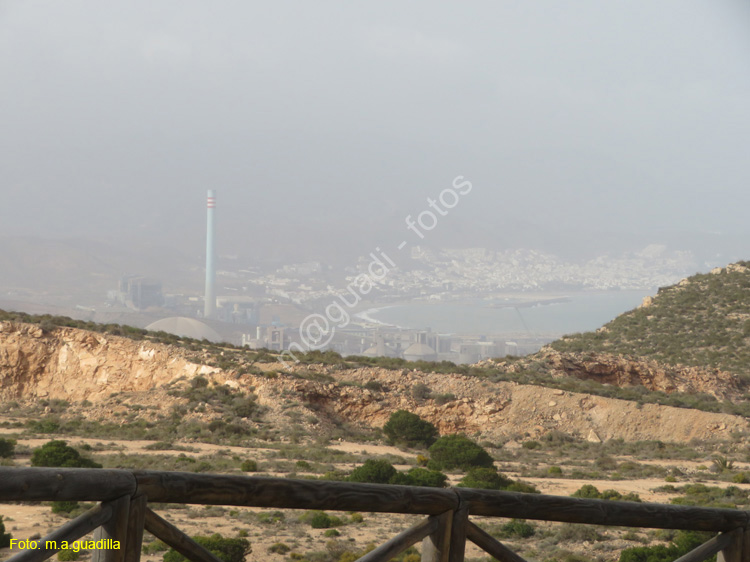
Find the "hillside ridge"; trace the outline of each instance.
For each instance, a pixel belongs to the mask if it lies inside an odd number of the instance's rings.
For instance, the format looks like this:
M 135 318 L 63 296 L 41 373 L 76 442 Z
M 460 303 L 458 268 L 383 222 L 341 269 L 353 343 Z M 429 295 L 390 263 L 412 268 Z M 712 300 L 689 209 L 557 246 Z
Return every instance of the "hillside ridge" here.
M 671 366 L 713 369 L 736 375 L 744 382 L 750 382 L 750 262 L 743 261 L 712 270 L 710 273 L 693 275 L 671 286 L 660 288 L 656 296 L 645 298 L 641 306 L 619 316 L 596 331 L 569 335 L 549 344 L 547 348 L 563 353 L 589 353 L 593 352 L 638 357 Z
M 63 400 L 91 405 L 82 409 L 72 408 L 64 416 L 113 421 L 128 415 L 130 422 L 163 417 L 171 408 L 182 407 L 185 420 L 227 421 L 227 414 L 200 403 L 185 409 L 186 400 L 174 390 L 188 388 L 196 377 L 205 377 L 206 384 L 251 394 L 265 411 L 262 421 L 242 419 L 243 423 L 264 427 L 290 424 L 290 419 L 308 434 L 345 423 L 379 429 L 397 409 L 407 409 L 434 423 L 444 433 L 462 432 L 495 442 L 541 435 L 554 430 L 591 440 L 624 439 L 686 442 L 695 439 L 729 438 L 732 433 L 750 430 L 747 419 L 737 416 L 627 401 L 528 384 L 490 380 L 462 374 L 429 373 L 411 369 L 390 370 L 377 367 L 354 367 L 302 363 L 284 371 L 277 361 L 256 364 L 252 371 L 206 364 L 195 354 L 180 347 L 69 328 L 56 328 L 48 333 L 35 325 L 7 322 L 0 323 L 0 401 Z

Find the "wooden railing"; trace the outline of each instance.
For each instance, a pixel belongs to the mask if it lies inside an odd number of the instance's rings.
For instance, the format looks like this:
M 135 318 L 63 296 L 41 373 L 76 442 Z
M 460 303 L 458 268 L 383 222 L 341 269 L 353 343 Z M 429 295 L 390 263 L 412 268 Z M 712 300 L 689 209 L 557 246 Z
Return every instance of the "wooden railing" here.
M 38 468 L 0 468 L 0 501 L 98 501 L 96 506 L 37 541 L 38 547 L 24 550 L 12 555 L 7 562 L 40 562 L 54 555 L 62 541 L 75 542 L 95 530 L 94 540 L 103 540 L 105 545 L 119 544 L 119 548 L 102 548 L 94 552 L 93 562 L 138 562 L 144 529 L 195 562 L 220 562 L 215 556 L 148 507 L 148 502 L 397 513 L 426 515 L 426 519 L 361 557 L 360 562 L 385 562 L 422 540 L 422 562 L 463 562 L 466 539 L 474 543 L 501 562 L 524 562 L 522 558 L 469 520 L 469 516 L 487 516 L 617 526 L 708 531 L 720 534 L 681 558 L 679 562 L 698 562 L 718 553 L 718 560 L 725 562 L 750 562 L 750 513 L 738 510 L 580 499 L 556 496 L 455 488 L 445 489 L 418 487 L 154 471 Z

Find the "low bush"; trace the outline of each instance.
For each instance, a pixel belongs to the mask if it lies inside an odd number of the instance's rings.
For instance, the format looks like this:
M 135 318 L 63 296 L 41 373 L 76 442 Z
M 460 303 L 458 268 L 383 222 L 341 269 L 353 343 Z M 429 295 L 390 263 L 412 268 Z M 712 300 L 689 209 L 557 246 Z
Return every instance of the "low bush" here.
M 619 501 L 642 502 L 641 498 L 636 494 L 632 492 L 624 495 L 615 490 L 607 490 L 600 492 L 594 485 L 586 484 L 571 495 L 573 497 L 587 499 L 597 499 Z
M 498 490 L 504 490 L 513 483 L 513 480 L 502 475 L 492 468 L 474 468 L 469 470 L 467 474 L 462 478 L 458 485 L 461 487 Z
M 426 469 L 419 467 L 415 467 L 404 473 L 399 473 L 390 483 L 414 486 L 435 487 L 442 488 L 447 485 L 447 476 L 439 471 Z
M 383 431 L 389 444 L 398 444 L 412 447 L 421 446 L 428 447 L 436 441 L 438 436 L 438 430 L 434 425 L 427 421 L 422 419 L 417 415 L 405 410 L 398 410 L 392 414 L 384 426 Z
M 457 486 L 461 487 L 500 490 L 527 493 L 540 493 L 533 485 L 520 481 L 514 481 L 497 472 L 494 468 L 476 468 L 470 469 L 466 475 L 461 480 Z
M 312 528 L 319 529 L 326 529 L 343 525 L 344 521 L 339 517 L 330 515 L 323 511 L 315 510 L 307 512 L 298 518 L 302 523 L 308 523 Z
M 8 438 L 0 438 L 0 458 L 13 458 L 15 451 L 16 441 L 12 439 Z
M 292 549 L 284 543 L 278 542 L 271 545 L 267 550 L 272 553 L 284 555 Z
M 150 543 L 143 545 L 142 550 L 143 554 L 154 554 L 159 552 L 163 552 L 169 550 L 169 546 L 165 543 L 160 540 L 155 540 Z
M 0 548 L 6 548 L 10 546 L 10 541 L 12 537 L 11 533 L 6 533 L 2 515 L 0 515 Z
M 730 486 L 723 488 L 716 486 L 707 486 L 703 484 L 696 483 L 678 487 L 675 491 L 683 495 L 680 497 L 672 498 L 671 503 L 678 505 L 686 505 L 708 507 L 731 508 L 736 508 L 750 504 L 750 491 L 742 489 L 736 486 Z
M 376 460 L 368 459 L 365 463 L 352 471 L 347 479 L 352 482 L 377 483 L 384 484 L 390 483 L 392 479 L 396 476 L 397 470 L 387 461 L 383 459 Z
M 67 445 L 66 441 L 58 440 L 53 440 L 34 450 L 31 459 L 31 465 L 37 467 L 59 467 L 82 468 L 102 468 L 102 465 L 82 456 L 77 450 Z
M 691 531 L 679 531 L 669 546 L 661 545 L 646 547 L 643 546 L 626 548 L 622 551 L 619 558 L 619 562 L 671 562 L 676 559 L 696 548 L 707 541 L 711 536 L 710 534 Z
M 456 435 L 441 436 L 429 449 L 430 459 L 427 467 L 439 470 L 445 470 L 458 469 L 467 470 L 474 467 L 494 467 L 494 461 L 487 451 L 476 443 L 463 435 Z
M 500 528 L 501 538 L 527 538 L 533 536 L 535 533 L 535 527 L 521 519 L 513 519 L 506 523 Z
M 347 480 L 353 482 L 388 484 L 434 487 L 445 487 L 447 483 L 447 476 L 439 471 L 416 467 L 406 472 L 398 472 L 392 464 L 384 459 L 368 459 L 365 463 L 352 471 Z
M 53 501 L 51 507 L 52 513 L 59 514 L 66 513 L 70 513 L 80 507 L 79 503 L 76 501 Z
M 87 552 L 85 551 L 70 549 L 63 549 L 58 552 L 57 557 L 59 562 L 74 562 L 80 559 L 81 554 L 87 554 Z
M 252 552 L 250 542 L 244 538 L 226 538 L 217 533 L 210 536 L 198 536 L 192 537 L 196 542 L 211 552 L 224 562 L 244 562 L 247 555 Z M 163 555 L 163 562 L 187 562 L 186 558 L 175 550 L 171 549 Z

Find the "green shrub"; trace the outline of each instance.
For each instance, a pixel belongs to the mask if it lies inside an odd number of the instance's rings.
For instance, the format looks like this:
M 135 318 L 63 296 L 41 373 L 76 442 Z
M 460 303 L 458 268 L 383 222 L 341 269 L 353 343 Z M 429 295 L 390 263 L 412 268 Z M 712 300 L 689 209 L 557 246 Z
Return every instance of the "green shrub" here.
M 341 535 L 341 534 L 338 530 L 334 529 L 327 529 L 324 533 L 324 537 L 337 537 Z
M 53 513 L 59 514 L 64 513 L 69 513 L 80 507 L 78 501 L 53 501 L 51 507 L 52 514 Z
M 285 519 L 284 512 L 276 510 L 272 512 L 262 512 L 257 514 L 257 518 L 258 522 L 265 524 L 274 524 L 279 522 L 283 522 Z
M 389 444 L 400 444 L 408 446 L 423 446 L 428 447 L 434 443 L 439 435 L 436 427 L 428 421 L 422 419 L 417 415 L 404 410 L 398 410 L 392 414 L 384 426 L 383 431 Z
M 12 537 L 11 533 L 6 533 L 2 515 L 0 515 L 0 548 L 6 548 L 10 546 L 10 541 Z
M 598 489 L 594 486 L 589 484 L 584 485 L 570 496 L 577 498 L 590 499 L 601 499 L 601 494 Z
M 339 517 L 330 515 L 323 511 L 316 510 L 312 510 L 300 516 L 299 521 L 308 523 L 312 528 L 321 529 L 325 529 L 342 525 L 344 522 Z
M 247 555 L 252 551 L 249 540 L 242 538 L 225 538 L 217 533 L 210 536 L 196 536 L 192 537 L 196 542 L 211 552 L 220 559 L 225 562 L 244 562 Z M 173 549 L 171 549 L 163 555 L 163 562 L 187 562 L 186 558 Z
M 158 552 L 163 552 L 168 550 L 169 546 L 165 543 L 158 539 L 148 544 L 143 545 L 142 550 L 143 554 L 154 554 Z
M 504 490 L 513 483 L 513 481 L 497 472 L 494 468 L 471 468 L 468 472 L 461 480 L 458 485 L 462 487 L 483 489 Z
M 533 485 L 525 482 L 519 481 L 515 481 L 505 489 L 506 491 L 524 493 L 532 493 L 536 494 L 541 493 Z
M 426 468 L 414 467 L 404 474 L 404 480 L 403 484 L 414 486 L 435 487 L 442 488 L 447 486 L 447 476 L 439 471 L 424 469 Z
M 31 465 L 37 467 L 61 467 L 94 468 L 102 468 L 101 464 L 97 463 L 90 459 L 81 456 L 77 450 L 68 446 L 66 442 L 61 440 L 53 440 L 45 444 L 40 448 L 34 450 L 31 459 Z
M 447 393 L 443 394 L 433 394 L 432 397 L 436 405 L 442 405 L 456 400 L 456 396 L 451 393 Z
M 57 557 L 58 561 L 63 562 L 74 562 L 79 560 L 81 553 L 85 554 L 85 551 L 77 551 L 73 549 L 63 549 L 58 552 Z
M 0 458 L 12 458 L 14 454 L 15 450 L 16 441 L 12 439 L 8 438 L 0 438 Z
M 268 549 L 269 552 L 283 555 L 289 552 L 292 549 L 284 543 L 278 542 L 270 546 Z
M 503 525 L 500 530 L 503 538 L 527 538 L 533 536 L 535 533 L 535 527 L 521 519 L 512 519 L 512 520 Z
M 617 491 L 612 489 L 601 492 L 593 485 L 587 484 L 582 487 L 571 495 L 572 497 L 588 499 L 597 499 L 619 501 L 642 502 L 641 498 L 636 494 L 631 492 L 624 495 Z
M 439 470 L 446 470 L 457 469 L 467 470 L 474 467 L 494 467 L 494 461 L 487 451 L 475 442 L 462 435 L 447 435 L 438 439 L 429 449 L 431 459 L 427 467 Z
M 240 467 L 243 472 L 255 472 L 258 470 L 258 466 L 256 461 L 254 460 L 249 460 L 249 459 L 242 462 L 241 467 Z
M 547 471 L 549 475 L 562 475 L 563 472 L 560 466 L 550 466 Z
M 418 383 L 411 388 L 411 394 L 414 399 L 419 400 L 423 400 L 428 398 L 431 393 L 431 389 L 426 385 L 422 383 Z
M 605 536 L 601 534 L 596 526 L 592 525 L 576 524 L 565 523 L 556 527 L 554 531 L 555 537 L 557 542 L 573 542 L 577 543 L 584 542 L 596 542 L 604 540 Z
M 383 386 L 379 381 L 373 380 L 369 380 L 371 381 L 367 381 L 364 385 L 364 388 L 369 390 L 372 391 L 379 392 L 383 391 Z
M 672 498 L 671 503 L 678 505 L 686 505 L 712 507 L 718 507 L 735 508 L 741 505 L 748 505 L 750 498 L 750 491 L 741 489 L 736 486 L 730 486 L 723 488 L 716 486 L 708 486 L 698 483 L 696 484 L 690 484 L 677 488 L 678 493 L 685 494 L 681 497 Z
M 530 440 L 532 441 L 527 441 L 523 443 L 522 442 L 522 447 L 526 449 L 530 449 L 531 450 L 539 448 L 541 445 L 538 441 Z
M 729 471 L 734 468 L 734 461 L 731 460 L 724 456 L 716 455 L 712 460 L 715 470 L 719 472 Z
M 396 476 L 397 470 L 387 461 L 383 459 L 378 460 L 368 459 L 365 463 L 352 471 L 348 478 L 349 481 L 354 482 L 375 483 L 388 484 Z
M 650 547 L 632 547 L 624 549 L 620 555 L 619 562 L 670 562 L 687 553 L 704 543 L 710 538 L 710 534 L 690 531 L 679 531 L 670 546 L 658 545 Z
M 251 418 L 258 410 L 256 402 L 251 398 L 237 398 L 232 405 L 231 411 L 238 417 L 243 418 Z

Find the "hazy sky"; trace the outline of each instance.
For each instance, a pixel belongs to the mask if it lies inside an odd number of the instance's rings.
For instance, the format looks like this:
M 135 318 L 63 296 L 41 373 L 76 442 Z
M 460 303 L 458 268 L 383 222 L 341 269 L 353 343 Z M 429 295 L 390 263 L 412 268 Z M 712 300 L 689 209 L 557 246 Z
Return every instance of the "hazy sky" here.
M 221 239 L 224 250 L 268 255 L 318 247 L 362 255 L 404 235 L 406 214 L 416 215 L 460 174 L 473 181 L 474 188 L 432 233 L 435 243 L 480 246 L 569 246 L 584 252 L 606 241 L 624 245 L 666 240 L 674 248 L 705 244 L 715 253 L 731 242 L 750 259 L 750 6 L 744 0 L 427 2 L 278 2 L 156 0 L 123 2 L 0 0 L 0 235 L 101 236 L 138 243 L 149 237 L 202 252 L 205 189 L 218 189 Z

